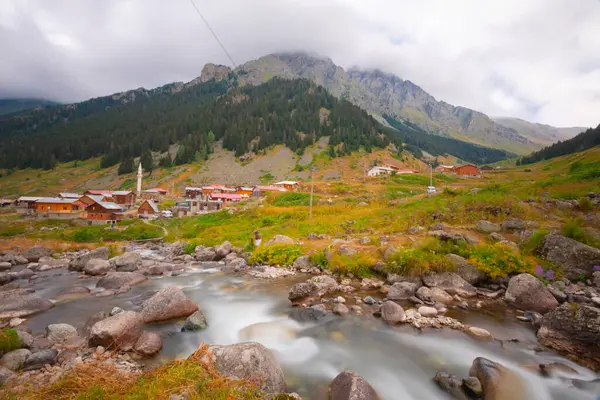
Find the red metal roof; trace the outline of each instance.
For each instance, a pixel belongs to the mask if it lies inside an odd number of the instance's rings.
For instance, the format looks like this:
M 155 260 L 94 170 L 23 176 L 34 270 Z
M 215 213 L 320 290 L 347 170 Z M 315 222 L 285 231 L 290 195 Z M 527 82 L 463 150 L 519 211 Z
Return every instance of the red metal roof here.
M 238 201 L 242 199 L 242 195 L 238 194 L 226 193 L 213 193 L 209 195 L 211 199 L 220 199 L 225 200 Z
M 263 185 L 265 186 L 260 185 L 255 187 L 255 190 L 264 191 L 284 191 L 282 187 L 275 186 L 271 185 Z
M 85 194 L 100 195 L 110 195 L 114 192 L 111 190 L 89 190 L 85 192 Z

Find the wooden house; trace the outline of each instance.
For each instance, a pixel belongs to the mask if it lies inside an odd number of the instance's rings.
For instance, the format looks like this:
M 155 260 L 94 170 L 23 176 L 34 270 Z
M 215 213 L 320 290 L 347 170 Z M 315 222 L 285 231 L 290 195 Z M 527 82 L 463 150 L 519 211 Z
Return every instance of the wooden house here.
M 485 166 L 479 167 L 480 171 L 491 171 L 496 170 L 492 167 L 487 165 L 483 165 Z
M 286 191 L 284 188 L 276 186 L 270 185 L 257 185 L 259 186 L 255 186 L 253 191 L 252 196 L 257 197 L 263 196 L 267 194 L 265 193 L 272 192 L 279 192 Z
M 43 198 L 41 197 L 22 196 L 18 198 L 16 203 L 17 207 L 21 209 L 36 210 L 36 202 L 41 199 Z
M 36 211 L 40 214 L 44 213 L 51 214 L 66 213 L 64 214 L 73 213 L 79 213 L 86 207 L 84 203 L 78 201 L 78 199 L 49 198 L 42 198 L 35 202 L 36 207 Z
M 374 177 L 382 175 L 390 175 L 396 172 L 396 170 L 390 167 L 386 166 L 373 166 L 366 174 L 370 177 Z
M 149 217 L 153 215 L 158 215 L 160 212 L 155 202 L 151 200 L 144 200 L 138 209 L 138 215 L 140 218 Z
M 10 207 L 11 206 L 15 204 L 16 202 L 15 200 L 7 199 L 0 199 L 0 208 Z
M 242 195 L 233 193 L 212 193 L 208 195 L 209 200 L 216 201 L 221 201 L 225 203 L 230 202 L 238 202 L 242 200 Z
M 67 199 L 78 199 L 82 197 L 82 195 L 81 194 L 66 192 L 62 192 L 57 195 L 58 198 Z
M 142 192 L 141 195 L 141 199 L 144 200 L 151 200 L 155 202 L 160 202 L 161 198 L 168 192 L 165 189 L 155 188 L 151 189 L 149 189 Z
M 441 173 L 450 173 L 454 172 L 455 168 L 454 166 L 450 165 L 440 165 L 435 168 L 435 170 L 436 172 Z
M 295 189 L 299 186 L 300 182 L 294 181 L 282 181 L 274 184 L 274 185 L 285 189 L 286 190 L 291 191 Z
M 194 199 L 203 195 L 203 189 L 198 187 L 186 187 L 185 190 L 185 197 L 189 199 Z
M 130 208 L 134 206 L 136 202 L 136 197 L 137 197 L 135 193 L 131 191 L 112 191 L 111 195 L 115 203 L 126 208 Z
M 254 187 L 237 186 L 235 193 L 244 196 L 251 197 L 254 189 Z
M 110 202 L 96 202 L 88 206 L 86 210 L 87 214 L 87 219 L 90 224 L 101 224 L 110 223 L 114 221 L 122 220 L 124 217 L 124 208 L 116 203 Z
M 478 176 L 480 175 L 480 171 L 478 167 L 472 164 L 464 164 L 466 165 L 459 166 L 455 168 L 455 171 L 458 176 Z
M 103 195 L 95 195 L 88 194 L 81 196 L 78 200 L 86 205 L 86 207 L 96 202 L 114 202 L 113 198 L 111 196 Z

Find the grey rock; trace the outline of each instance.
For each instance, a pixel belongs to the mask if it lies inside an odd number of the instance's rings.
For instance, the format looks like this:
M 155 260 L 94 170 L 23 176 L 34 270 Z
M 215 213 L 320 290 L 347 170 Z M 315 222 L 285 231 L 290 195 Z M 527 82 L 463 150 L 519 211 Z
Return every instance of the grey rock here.
M 340 246 L 337 253 L 343 256 L 352 256 L 356 254 L 357 252 L 355 249 L 348 246 L 343 245 L 341 246 Z
M 509 231 L 522 230 L 526 228 L 527 227 L 526 222 L 520 219 L 515 218 L 511 218 L 506 220 L 502 223 L 502 229 L 505 231 Z
M 3 355 L 0 359 L 0 366 L 8 369 L 12 371 L 16 371 L 20 369 L 24 365 L 25 361 L 31 354 L 30 350 L 24 349 L 18 349 L 9 352 Z
M 34 275 L 33 271 L 27 268 L 25 268 L 18 271 L 9 272 L 9 274 L 12 278 L 12 280 L 21 280 L 19 279 L 25 280 L 29 279 Z
M 184 323 L 181 330 L 184 331 L 196 331 L 206 329 L 208 325 L 205 316 L 199 309 L 189 316 Z
M 580 276 L 591 277 L 594 271 L 594 266 L 600 265 L 600 249 L 589 246 L 558 234 L 552 233 L 545 237 L 544 244 L 541 253 L 547 260 L 560 267 L 565 277 L 573 281 L 578 280 Z
M 324 318 L 328 315 L 327 311 L 323 305 L 319 304 L 320 305 L 316 305 L 308 307 L 295 307 L 291 310 L 290 314 L 290 318 L 300 322 L 307 322 L 316 321 L 320 320 Z
M 566 301 L 568 296 L 562 291 L 555 287 L 551 285 L 549 285 L 545 287 L 547 288 L 547 289 L 554 297 L 559 303 L 562 303 Z
M 288 297 L 289 300 L 293 301 L 298 300 L 309 297 L 314 294 L 317 290 L 317 286 L 312 282 L 302 282 L 294 285 L 290 290 Z
M 424 284 L 431 288 L 436 287 L 444 290 L 451 295 L 458 295 L 464 297 L 471 297 L 476 295 L 476 289 L 469 283 L 456 273 L 448 272 L 442 272 L 442 273 L 426 275 L 422 277 Z
M 108 260 L 110 251 L 107 247 L 100 247 L 85 254 L 79 256 L 72 260 L 69 264 L 69 269 L 75 271 L 82 271 L 89 260 L 93 259 L 97 259 Z
M 132 286 L 143 282 L 148 279 L 143 275 L 137 272 L 110 272 L 103 277 L 97 282 L 96 286 L 101 288 L 108 289 L 118 289 L 125 286 Z
M 61 343 L 72 337 L 77 336 L 77 332 L 76 328 L 68 324 L 61 323 L 59 324 L 52 324 L 47 326 L 46 331 L 46 336 L 50 343 L 54 344 Z
M 22 317 L 44 311 L 55 306 L 53 303 L 47 300 L 44 300 L 36 296 L 25 289 L 13 289 L 11 290 L 0 291 L 0 319 L 8 319 L 18 317 Z
M 408 282 L 413 283 L 415 284 L 417 288 L 418 288 L 424 285 L 423 284 L 421 277 L 408 276 L 404 275 L 393 274 L 389 274 L 386 279 L 387 283 L 391 285 L 398 282 Z
M 436 308 L 432 307 L 424 306 L 422 306 L 418 308 L 418 313 L 422 315 L 424 317 L 433 317 L 437 316 L 438 312 Z
M 304 269 L 308 269 L 312 267 L 312 265 L 310 262 L 309 256 L 300 256 L 295 260 L 293 264 L 293 268 L 300 270 Z
M 0 262 L 0 271 L 10 270 L 12 266 L 13 265 L 9 262 Z
M 163 344 L 161 336 L 155 332 L 143 331 L 135 344 L 134 348 L 135 352 L 144 356 L 152 356 L 158 353 L 162 348 Z
M 367 381 L 357 374 L 355 372 L 346 370 L 337 375 L 329 385 L 330 397 L 331 400 L 378 400 L 379 398 L 376 392 Z
M 472 285 L 476 285 L 481 283 L 485 281 L 487 277 L 485 273 L 479 270 L 474 266 L 468 263 L 466 259 L 458 255 L 454 254 L 448 254 L 447 256 L 454 264 L 456 268 L 456 272 L 459 276 Z
M 541 344 L 565 355 L 580 364 L 596 371 L 600 371 L 600 347 L 598 341 L 600 334 L 600 309 L 589 305 L 570 303 L 564 303 L 543 317 L 541 326 L 538 332 L 538 338 Z
M 416 292 L 417 288 L 417 284 L 410 282 L 395 282 L 390 288 L 387 294 L 387 298 L 390 300 L 407 300 L 414 296 Z
M 228 241 L 226 241 L 216 248 L 216 253 L 217 259 L 221 259 L 227 256 L 232 250 L 232 244 Z
M 17 334 L 21 343 L 21 347 L 29 349 L 32 348 L 34 344 L 34 337 L 29 333 L 25 331 L 21 330 L 17 330 Z
M 53 253 L 52 249 L 47 248 L 40 246 L 34 246 L 28 249 L 19 255 L 24 258 L 29 262 L 37 262 L 40 258 L 45 256 L 48 257 L 52 255 Z
M 500 225 L 489 221 L 483 220 L 479 220 L 476 224 L 476 230 L 480 232 L 485 233 L 500 232 L 502 229 Z
M 61 298 L 81 295 L 85 295 L 90 293 L 90 289 L 84 286 L 76 285 L 64 289 L 59 292 L 56 297 Z
M 99 275 L 104 275 L 112 270 L 113 268 L 108 260 L 96 259 L 91 259 L 85 264 L 84 271 L 86 274 L 94 276 Z
M 407 229 L 407 233 L 413 235 L 417 234 L 425 230 L 425 228 L 421 226 L 412 226 Z
M 128 252 L 127 253 L 114 257 L 108 261 L 116 268 L 116 271 L 123 272 L 132 272 L 136 271 L 141 267 L 142 263 L 142 259 L 140 253 Z
M 142 333 L 142 328 L 144 321 L 141 315 L 132 311 L 126 311 L 96 322 L 91 328 L 88 342 L 91 347 L 100 346 L 107 348 L 118 348 L 124 351 L 131 350 L 134 346 Z
M 57 349 L 45 349 L 31 354 L 25 361 L 22 368 L 25 371 L 35 370 L 43 367 L 47 364 L 54 365 L 56 361 L 58 353 Z
M 276 235 L 268 241 L 266 243 L 267 246 L 279 244 L 287 245 L 291 245 L 295 244 L 294 240 L 291 238 L 287 236 L 283 235 Z
M 238 272 L 241 271 L 247 267 L 247 262 L 244 258 L 238 257 L 240 258 L 236 258 L 230 262 L 229 262 L 228 266 L 233 269 L 234 272 Z
M 29 262 L 27 258 L 20 255 L 16 255 L 14 258 L 14 261 L 16 265 L 21 265 L 26 264 Z
M 446 372 L 440 371 L 434 376 L 433 381 L 437 383 L 440 388 L 447 393 L 449 393 L 453 399 L 464 400 L 469 400 L 470 398 L 465 389 L 463 385 L 463 380 L 455 375 Z
M 187 317 L 198 310 L 198 306 L 190 299 L 186 296 L 179 287 L 171 286 L 160 290 L 151 297 L 143 302 L 140 308 L 140 312 L 145 323 L 164 321 L 177 318 Z
M 526 274 L 520 274 L 511 278 L 505 294 L 505 300 L 509 303 L 518 308 L 528 311 L 534 311 L 543 314 L 550 311 L 558 306 L 558 302 L 548 290 L 543 283 L 533 276 L 525 273 Z
M 542 376 L 548 377 L 570 375 L 578 375 L 578 372 L 574 369 L 562 363 L 558 362 L 554 362 L 550 363 L 544 364 L 539 364 L 539 369 Z
M 499 242 L 505 240 L 504 236 L 501 234 L 497 232 L 492 232 L 494 233 L 490 233 L 488 236 L 491 240 L 495 242 Z
M 377 302 L 374 298 L 370 296 L 366 296 L 366 297 L 362 299 L 363 302 L 368 305 L 372 305 L 376 303 Z
M 334 314 L 341 315 L 345 315 L 349 313 L 349 309 L 343 304 L 339 303 L 334 306 L 333 310 L 332 310 Z
M 4 367 L 0 366 L 0 388 L 1 388 L 10 380 L 14 377 L 16 376 L 16 374 L 10 370 Z
M 121 308 L 119 307 L 113 307 L 110 313 L 108 314 L 111 316 L 121 313 L 125 311 Z
M 232 379 L 243 379 L 258 383 L 260 389 L 265 393 L 274 394 L 282 393 L 286 391 L 286 386 L 283 372 L 279 363 L 270 351 L 261 344 L 253 342 L 248 342 L 230 345 L 209 345 L 208 350 L 213 359 L 216 369 L 222 374 Z
M 217 257 L 217 255 L 215 251 L 211 249 L 201 248 L 196 248 L 195 255 L 195 257 L 197 261 L 206 262 L 214 261 Z
M 382 306 L 380 311 L 382 320 L 391 325 L 399 323 L 405 322 L 407 317 L 403 308 L 398 304 L 392 301 L 388 301 L 384 302 Z
M 445 241 L 449 241 L 458 244 L 467 242 L 467 239 L 463 234 L 455 232 L 451 232 L 440 230 L 436 231 L 432 231 L 428 232 L 428 235 L 431 236 L 439 238 L 439 239 Z

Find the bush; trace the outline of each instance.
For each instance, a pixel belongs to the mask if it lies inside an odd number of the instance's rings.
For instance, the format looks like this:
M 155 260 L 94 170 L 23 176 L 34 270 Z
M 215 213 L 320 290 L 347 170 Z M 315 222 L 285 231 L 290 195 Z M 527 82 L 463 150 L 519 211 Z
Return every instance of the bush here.
M 592 210 L 593 208 L 593 204 L 590 198 L 588 197 L 582 197 L 578 200 L 578 204 L 581 211 L 587 212 Z
M 193 242 L 189 242 L 191 243 L 186 243 L 184 246 L 184 253 L 187 254 L 194 254 L 195 252 L 195 248 L 197 247 L 197 243 Z
M 327 267 L 330 271 L 342 274 L 352 274 L 356 276 L 367 277 L 371 275 L 371 268 L 377 261 L 374 256 L 367 253 L 358 253 L 351 256 L 336 254 L 332 255 L 327 262 Z
M 327 259 L 324 251 L 320 251 L 310 255 L 309 258 L 310 263 L 319 267 L 319 268 L 324 269 L 328 267 L 328 261 Z
M 541 249 L 543 245 L 545 238 L 548 233 L 548 231 L 544 229 L 540 229 L 535 231 L 534 231 L 530 238 L 525 241 L 521 246 L 521 250 L 525 253 L 530 255 L 537 254 Z
M 20 348 L 22 343 L 18 335 L 16 330 L 12 329 L 2 329 L 0 332 L 0 353 L 5 353 Z
M 290 265 L 299 257 L 303 255 L 303 253 L 300 246 L 280 244 L 275 245 L 258 247 L 252 254 L 249 260 L 249 263 L 254 264 L 279 265 L 281 266 Z
M 421 276 L 433 272 L 439 272 L 452 271 L 455 267 L 452 261 L 447 258 L 445 254 L 436 253 L 424 248 L 411 248 L 409 249 L 402 249 L 395 252 L 386 260 L 388 263 L 385 267 L 385 272 L 390 273 L 412 276 Z
M 584 241 L 584 233 L 581 226 L 581 220 L 577 219 L 569 219 L 563 226 L 561 230 L 563 235 L 578 241 Z
M 517 251 L 510 247 L 499 243 L 493 245 L 483 244 L 475 246 L 471 252 L 471 256 L 468 261 L 479 270 L 484 272 L 492 278 L 503 277 L 508 276 L 513 274 L 528 273 L 532 274 L 536 264 L 532 258 L 524 257 Z
M 273 205 L 281 207 L 298 206 L 308 206 L 310 202 L 310 193 L 292 192 L 287 192 L 279 195 L 274 198 L 272 202 Z M 313 196 L 313 205 L 317 200 L 317 196 Z

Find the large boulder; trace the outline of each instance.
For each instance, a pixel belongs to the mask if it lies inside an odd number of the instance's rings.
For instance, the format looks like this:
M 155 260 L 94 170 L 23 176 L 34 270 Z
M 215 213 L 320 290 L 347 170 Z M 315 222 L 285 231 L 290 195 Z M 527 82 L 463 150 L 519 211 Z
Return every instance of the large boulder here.
M 188 298 L 179 287 L 171 286 L 160 290 L 142 303 L 140 310 L 143 320 L 147 323 L 164 321 L 177 318 L 187 317 L 197 311 L 198 307 L 195 302 Z
M 54 349 L 44 349 L 31 354 L 27 358 L 23 364 L 22 369 L 25 371 L 35 370 L 43 367 L 48 364 L 51 365 L 55 365 L 58 354 L 58 350 Z
M 146 356 L 152 356 L 156 354 L 161 350 L 163 345 L 161 336 L 155 332 L 144 331 L 140 336 L 135 344 L 134 349 L 137 353 Z
M 94 324 L 91 328 L 88 341 L 90 346 L 102 346 L 106 348 L 111 348 L 115 347 L 125 351 L 131 350 L 135 345 L 142 333 L 142 328 L 144 321 L 140 314 L 132 311 L 125 311 L 99 321 Z
M 394 324 L 405 322 L 407 317 L 406 317 L 404 309 L 396 303 L 388 300 L 388 301 L 384 302 L 382 306 L 380 311 L 382 320 L 391 325 L 396 325 Z
M 138 270 L 142 263 L 142 259 L 140 253 L 128 252 L 122 255 L 114 257 L 109 260 L 111 264 L 116 268 L 116 271 L 123 272 L 132 272 Z
M 209 345 L 208 350 L 216 368 L 220 373 L 232 379 L 242 379 L 258 383 L 261 390 L 267 393 L 274 394 L 282 393 L 286 391 L 286 386 L 283 372 L 279 363 L 270 351 L 261 344 L 253 342 L 247 342 L 230 345 Z
M 579 280 L 582 275 L 587 278 L 591 277 L 594 271 L 594 266 L 600 265 L 600 249 L 595 248 L 558 234 L 553 233 L 546 236 L 544 242 L 541 253 L 547 260 L 560 267 L 565 277 L 571 280 Z
M 367 381 L 353 371 L 343 371 L 335 377 L 333 381 L 329 384 L 330 398 L 332 400 L 378 400 L 379 398 L 376 392 Z
M 451 260 L 456 268 L 456 272 L 459 276 L 472 285 L 476 285 L 486 280 L 487 277 L 485 273 L 479 270 L 473 265 L 468 263 L 466 259 L 461 256 L 454 254 L 448 254 L 447 258 Z
M 535 311 L 544 314 L 558 307 L 559 303 L 551 293 L 547 289 L 542 282 L 530 274 L 525 273 L 512 277 L 510 280 L 505 295 L 505 300 L 509 303 L 518 308 L 528 311 Z
M 294 268 L 299 270 L 304 269 L 308 269 L 312 267 L 309 256 L 299 256 L 294 262 L 292 266 Z
M 184 331 L 195 331 L 199 330 L 206 329 L 208 325 L 204 314 L 199 310 L 189 316 L 184 323 L 181 330 Z
M 1 388 L 11 379 L 16 376 L 16 374 L 10 370 L 2 366 L 0 366 L 0 388 Z
M 20 369 L 23 365 L 25 361 L 31 354 L 30 350 L 24 349 L 17 349 L 4 354 L 0 359 L 0 366 L 8 369 L 12 371 L 16 371 Z
M 67 268 L 69 265 L 69 260 L 65 259 L 57 259 L 48 256 L 44 256 L 38 260 L 38 264 L 37 271 L 43 271 L 60 268 Z
M 463 400 L 468 400 L 471 398 L 464 385 L 463 379 L 457 376 L 444 371 L 440 371 L 434 376 L 433 381 L 437 383 L 440 388 L 444 391 L 450 394 L 452 399 Z
M 57 324 L 52 324 L 47 326 L 46 331 L 46 336 L 50 343 L 54 344 L 61 343 L 65 341 L 70 338 L 77 336 L 77 332 L 76 328 L 68 324 L 61 323 Z
M 22 257 L 26 258 L 28 262 L 37 262 L 42 257 L 50 257 L 53 253 L 52 249 L 46 248 L 42 246 L 35 246 L 28 249 L 19 255 Z
M 267 246 L 280 244 L 289 245 L 294 245 L 295 243 L 293 239 L 287 236 L 283 235 L 276 235 L 268 241 L 266 243 Z
M 483 391 L 483 397 L 486 400 L 525 400 L 529 398 L 525 388 L 525 385 L 518 375 L 501 365 L 486 358 L 478 357 L 473 362 L 469 371 L 469 375 L 476 378 L 480 381 Z
M 216 248 L 216 254 L 218 259 L 221 259 L 225 257 L 232 252 L 232 244 L 228 241 L 226 241 Z
M 410 282 L 397 282 L 392 285 L 389 290 L 386 297 L 390 300 L 407 300 L 414 296 L 417 289 L 417 284 Z
M 432 274 L 423 276 L 422 278 L 425 285 L 431 288 L 436 287 L 443 290 L 452 295 L 457 295 L 465 297 L 471 297 L 476 295 L 476 289 L 468 282 L 456 273 L 448 272 L 441 272 L 443 273 Z
M 90 259 L 86 264 L 84 268 L 84 272 L 89 275 L 94 275 L 92 276 L 100 275 L 104 275 L 112 270 L 112 266 L 108 260 L 96 259 Z
M 108 289 L 118 289 L 125 286 L 132 286 L 143 282 L 147 280 L 148 278 L 141 274 L 136 272 L 110 272 L 103 277 L 97 282 L 96 286 L 101 288 Z
M 31 315 L 48 309 L 54 307 L 53 303 L 47 300 L 42 299 L 25 289 L 11 289 L 13 290 L 0 291 L 0 320 Z
M 195 253 L 195 257 L 197 261 L 206 262 L 214 261 L 217 257 L 216 253 L 213 249 L 201 247 L 200 246 L 196 248 Z
M 485 233 L 500 232 L 502 229 L 500 225 L 489 221 L 483 220 L 479 220 L 476 224 L 476 230 L 480 232 Z
M 10 262 L 0 262 L 0 271 L 4 271 L 9 270 L 11 269 L 12 265 Z
M 521 219 L 515 218 L 509 218 L 502 223 L 502 229 L 505 231 L 509 231 L 522 230 L 526 228 L 527 227 L 526 222 Z
M 452 296 L 442 289 L 435 287 L 431 288 L 424 286 L 417 290 L 416 294 L 415 294 L 417 298 L 427 303 L 434 302 L 432 303 L 450 304 L 454 300 Z
M 79 256 L 71 261 L 69 264 L 69 269 L 75 271 L 81 272 L 84 268 L 88 261 L 92 259 L 97 259 L 108 260 L 109 256 L 109 249 L 106 247 L 101 247 Z
M 308 322 L 317 321 L 327 317 L 328 313 L 324 306 L 321 304 L 308 307 L 294 307 L 290 313 L 290 318 L 300 322 Z
M 338 290 L 339 286 L 334 278 L 324 275 L 314 277 L 305 282 L 299 283 L 295 285 L 290 289 L 288 297 L 290 301 L 296 301 L 310 297 L 320 297 L 334 292 Z
M 557 351 L 585 366 L 596 371 L 600 371 L 600 309 L 589 305 L 573 303 L 563 303 L 560 307 L 556 308 L 543 317 L 541 327 L 538 332 L 538 336 L 540 343 Z

